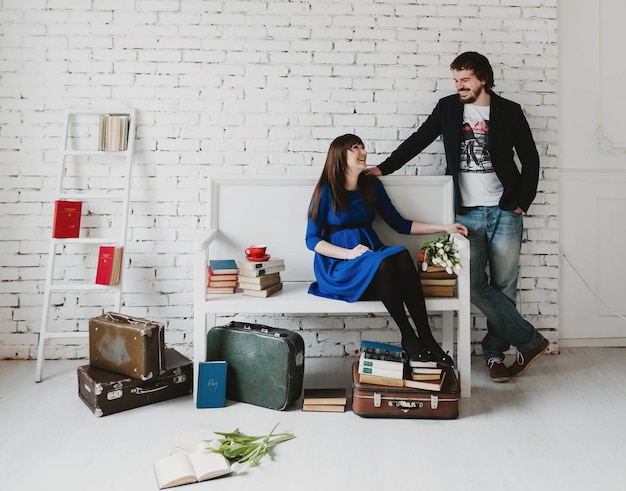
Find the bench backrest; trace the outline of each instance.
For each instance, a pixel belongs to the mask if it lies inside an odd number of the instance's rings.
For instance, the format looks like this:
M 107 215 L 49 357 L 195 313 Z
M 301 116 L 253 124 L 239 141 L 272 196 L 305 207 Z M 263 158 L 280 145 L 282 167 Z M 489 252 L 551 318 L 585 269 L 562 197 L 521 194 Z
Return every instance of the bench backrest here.
M 313 252 L 306 248 L 305 237 L 308 207 L 318 176 L 278 176 L 230 175 L 230 176 L 209 176 L 207 194 L 208 216 L 208 228 L 218 230 L 217 238 L 209 246 L 209 258 L 214 259 L 228 258 L 243 259 L 245 247 L 255 243 L 265 243 L 271 256 L 285 259 L 285 271 L 280 274 L 284 281 L 310 281 L 314 280 L 313 267 Z M 381 179 L 395 206 L 405 218 L 434 223 L 453 223 L 454 215 L 452 179 L 448 176 L 386 176 Z M 409 236 L 396 233 L 382 221 L 377 219 L 374 226 L 382 241 L 390 245 L 402 244 L 409 249 L 414 259 L 424 241 L 431 239 L 435 236 Z

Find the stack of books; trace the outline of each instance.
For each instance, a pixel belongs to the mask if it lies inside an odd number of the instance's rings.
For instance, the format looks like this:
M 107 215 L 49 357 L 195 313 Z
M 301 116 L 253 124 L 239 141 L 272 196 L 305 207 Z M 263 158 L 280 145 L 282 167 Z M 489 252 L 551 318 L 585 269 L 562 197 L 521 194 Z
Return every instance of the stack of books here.
M 238 271 L 238 286 L 242 291 L 243 295 L 261 297 L 267 297 L 281 290 L 283 285 L 280 276 L 280 272 L 285 270 L 284 259 L 274 258 L 264 261 L 250 261 L 245 259 L 237 261 Z
M 410 374 L 410 378 L 404 381 L 404 386 L 408 387 L 434 391 L 440 391 L 444 381 L 446 372 L 434 361 L 424 362 L 409 360 Z
M 405 360 L 402 348 L 394 345 L 364 340 L 360 344 L 360 356 L 358 370 L 360 383 L 399 387 L 403 386 L 404 373 L 405 369 Z
M 207 269 L 207 293 L 227 294 L 231 294 L 235 293 L 237 283 L 238 271 L 237 262 L 233 259 L 220 259 L 218 260 L 210 260 Z
M 362 340 L 360 348 L 360 356 L 358 370 L 360 383 L 398 387 L 414 388 L 432 391 L 441 391 L 446 373 L 435 361 L 428 361 L 424 362 L 411 360 L 407 360 L 401 347 L 389 344 Z
M 421 282 L 425 297 L 453 297 L 457 278 L 455 273 L 450 274 L 446 272 L 445 267 L 429 265 L 428 270 L 426 271 L 421 271 L 421 263 L 417 263 L 420 269 Z
M 304 394 L 302 410 L 305 411 L 332 412 L 344 412 L 347 402 L 346 392 L 344 388 L 312 388 L 308 389 L 304 389 Z

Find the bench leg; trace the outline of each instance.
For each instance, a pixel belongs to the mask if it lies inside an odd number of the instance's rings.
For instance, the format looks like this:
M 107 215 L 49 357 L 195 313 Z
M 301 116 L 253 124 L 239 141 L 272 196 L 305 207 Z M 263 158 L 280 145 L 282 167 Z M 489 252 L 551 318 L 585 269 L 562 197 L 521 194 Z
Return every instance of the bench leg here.
M 461 393 L 461 397 L 471 397 L 471 318 L 469 308 L 461 308 L 458 313 L 457 342 L 457 360 L 459 372 Z
M 452 356 L 454 355 L 454 311 L 442 311 L 442 349 L 447 352 Z
M 215 326 L 216 318 L 216 313 L 200 313 L 195 315 L 194 324 L 194 346 L 193 350 L 194 356 L 194 370 L 193 374 L 194 380 L 192 389 L 195 394 L 197 388 L 199 368 L 199 362 L 206 361 L 207 345 L 207 334 L 209 329 Z

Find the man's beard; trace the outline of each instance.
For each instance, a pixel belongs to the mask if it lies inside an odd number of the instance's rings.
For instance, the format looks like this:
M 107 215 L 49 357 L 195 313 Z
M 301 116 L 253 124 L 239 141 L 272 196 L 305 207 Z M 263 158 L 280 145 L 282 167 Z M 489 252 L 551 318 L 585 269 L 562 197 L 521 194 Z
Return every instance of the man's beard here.
M 482 86 L 475 90 L 470 89 L 461 93 L 459 90 L 459 95 L 461 102 L 465 104 L 469 104 L 474 103 L 483 92 L 483 88 Z

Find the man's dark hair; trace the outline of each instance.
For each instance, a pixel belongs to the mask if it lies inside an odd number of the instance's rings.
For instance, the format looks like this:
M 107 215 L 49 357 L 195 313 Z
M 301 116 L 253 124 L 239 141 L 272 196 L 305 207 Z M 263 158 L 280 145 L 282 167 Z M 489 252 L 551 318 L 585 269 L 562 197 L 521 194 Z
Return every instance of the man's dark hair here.
M 472 70 L 478 79 L 485 82 L 485 89 L 490 90 L 495 86 L 494 79 L 493 70 L 487 58 L 478 52 L 469 51 L 458 55 L 450 65 L 450 69 L 458 71 L 463 70 Z

